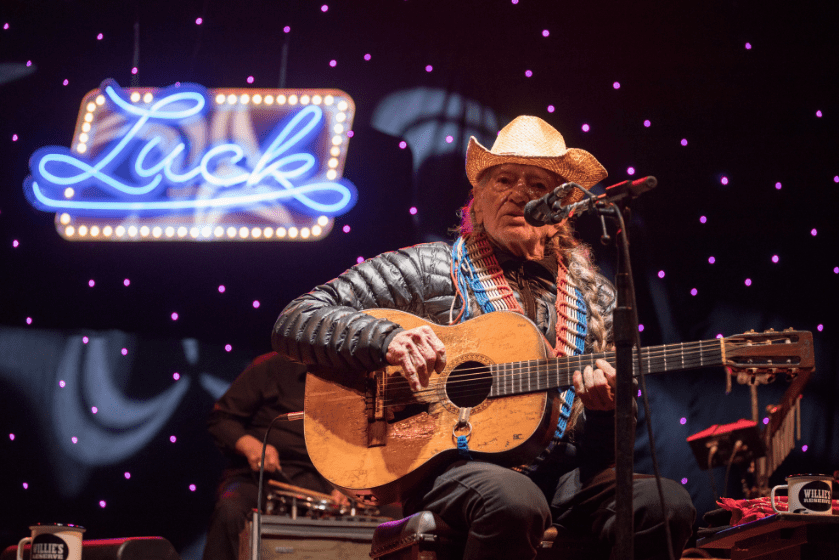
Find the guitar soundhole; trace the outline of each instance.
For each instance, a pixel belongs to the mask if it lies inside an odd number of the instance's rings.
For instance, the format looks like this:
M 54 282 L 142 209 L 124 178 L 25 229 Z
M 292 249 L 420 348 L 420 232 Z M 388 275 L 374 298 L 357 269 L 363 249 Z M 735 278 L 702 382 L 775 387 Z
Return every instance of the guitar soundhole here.
M 456 407 L 475 407 L 484 401 L 489 395 L 492 384 L 492 379 L 489 368 L 481 363 L 473 361 L 467 361 L 456 367 L 449 375 L 446 382 L 446 394 Z

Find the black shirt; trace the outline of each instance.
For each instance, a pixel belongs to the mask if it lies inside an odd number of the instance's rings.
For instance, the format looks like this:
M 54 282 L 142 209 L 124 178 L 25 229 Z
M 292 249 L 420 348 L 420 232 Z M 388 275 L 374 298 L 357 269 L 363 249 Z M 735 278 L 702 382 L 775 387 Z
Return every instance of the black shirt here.
M 230 462 L 224 476 L 242 475 L 252 472 L 247 459 L 236 451 L 235 444 L 243 435 L 251 435 L 261 442 L 272 420 L 282 413 L 303 411 L 306 367 L 300 364 L 293 363 L 273 352 L 257 357 L 234 381 L 225 393 L 215 404 L 208 421 L 208 428 L 217 445 Z M 277 449 L 282 471 L 269 474 L 275 479 L 298 486 L 321 492 L 329 493 L 332 489 L 331 485 L 317 473 L 306 452 L 302 421 L 277 421 L 272 428 L 267 442 Z

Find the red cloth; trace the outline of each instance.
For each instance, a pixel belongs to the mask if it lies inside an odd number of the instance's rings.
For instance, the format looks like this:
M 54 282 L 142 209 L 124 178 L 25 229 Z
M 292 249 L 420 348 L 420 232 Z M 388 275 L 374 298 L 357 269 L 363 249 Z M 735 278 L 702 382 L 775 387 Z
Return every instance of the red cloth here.
M 717 503 L 723 508 L 731 512 L 732 514 L 730 525 L 735 526 L 754 521 L 776 513 L 772 508 L 769 497 L 762 497 L 754 499 L 745 499 L 737 500 L 729 498 L 721 498 Z M 776 508 L 781 512 L 787 512 L 788 506 L 786 496 L 776 496 Z M 832 513 L 838 515 L 838 500 L 832 500 Z

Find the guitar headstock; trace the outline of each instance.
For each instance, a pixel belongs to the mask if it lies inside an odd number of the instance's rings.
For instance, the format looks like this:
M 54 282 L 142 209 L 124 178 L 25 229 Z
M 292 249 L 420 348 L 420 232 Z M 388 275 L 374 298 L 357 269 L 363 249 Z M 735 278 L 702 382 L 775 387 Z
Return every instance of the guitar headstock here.
M 811 332 L 786 329 L 780 332 L 770 329 L 760 333 L 753 331 L 725 338 L 723 342 L 724 356 L 724 366 L 732 373 L 745 372 L 752 375 L 786 373 L 794 377 L 799 373 L 814 370 L 813 336 Z

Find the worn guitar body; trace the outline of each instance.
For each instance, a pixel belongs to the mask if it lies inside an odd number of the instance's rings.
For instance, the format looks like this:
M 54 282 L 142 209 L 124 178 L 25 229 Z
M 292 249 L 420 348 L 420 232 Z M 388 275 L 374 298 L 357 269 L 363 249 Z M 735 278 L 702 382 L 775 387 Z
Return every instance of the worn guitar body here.
M 492 454 L 493 463 L 514 466 L 531 460 L 545 447 L 552 436 L 558 420 L 559 400 L 558 391 L 545 391 L 488 399 L 490 379 L 479 390 L 458 394 L 458 376 L 473 377 L 474 366 L 529 360 L 546 360 L 554 355 L 547 341 L 532 323 L 520 314 L 504 312 L 483 315 L 457 326 L 438 326 L 401 311 L 378 309 L 365 311 L 374 317 L 389 319 L 408 329 L 428 324 L 447 348 L 447 366 L 441 374 L 432 373 L 428 391 L 412 394 L 396 366 L 365 375 L 331 371 L 310 372 L 306 380 L 304 429 L 308 453 L 316 469 L 342 491 L 364 501 L 381 504 L 399 501 L 405 492 L 437 469 L 458 458 L 456 436 L 467 435 L 469 452 L 474 459 Z M 389 420 L 388 405 L 395 400 L 412 403 Z M 469 409 L 469 417 L 458 427 L 461 407 Z
M 369 503 L 382 504 L 401 500 L 405 493 L 437 469 L 458 458 L 458 437 L 466 436 L 470 457 L 512 467 L 529 462 L 548 444 L 558 421 L 560 398 L 557 389 L 571 386 L 574 373 L 602 358 L 615 365 L 615 351 L 556 358 L 544 337 L 527 318 L 512 312 L 493 312 L 454 326 L 439 326 L 396 310 L 368 310 L 370 315 L 391 320 L 408 329 L 425 325 L 431 327 L 447 348 L 447 366 L 441 374 L 432 374 L 429 387 L 414 394 L 396 366 L 365 374 L 321 370 L 308 373 L 305 392 L 304 430 L 308 452 L 316 469 L 343 492 Z M 730 373 L 797 375 L 814 369 L 812 333 L 790 329 L 779 332 L 770 329 L 762 333 L 750 332 L 725 338 L 634 349 L 633 376 L 724 365 Z

